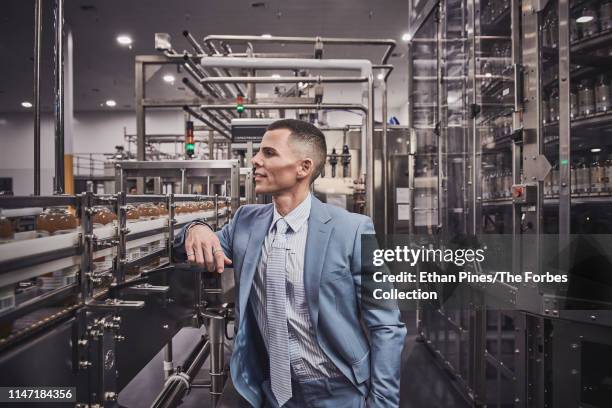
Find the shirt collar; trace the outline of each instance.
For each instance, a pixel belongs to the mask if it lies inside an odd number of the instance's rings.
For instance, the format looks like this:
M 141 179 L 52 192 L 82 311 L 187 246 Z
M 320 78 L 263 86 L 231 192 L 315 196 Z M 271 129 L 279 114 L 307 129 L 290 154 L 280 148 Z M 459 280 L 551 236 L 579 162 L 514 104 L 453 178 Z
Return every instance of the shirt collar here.
M 306 198 L 295 208 L 288 214 L 284 217 L 279 213 L 275 205 L 274 206 L 274 211 L 273 220 L 269 230 L 269 232 L 275 227 L 276 223 L 280 218 L 284 218 L 285 220 L 293 232 L 297 232 L 303 225 L 308 219 L 310 214 L 312 198 L 310 192 L 309 192 Z

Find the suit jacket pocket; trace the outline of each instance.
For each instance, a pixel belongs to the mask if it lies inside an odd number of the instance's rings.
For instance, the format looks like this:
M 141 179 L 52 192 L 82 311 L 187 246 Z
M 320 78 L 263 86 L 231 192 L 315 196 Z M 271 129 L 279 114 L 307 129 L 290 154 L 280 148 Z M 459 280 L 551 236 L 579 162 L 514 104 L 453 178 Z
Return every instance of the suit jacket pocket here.
M 337 269 L 330 271 L 324 271 L 321 280 L 324 281 L 330 281 L 328 282 L 334 281 L 340 279 L 351 279 L 351 274 L 349 268 L 344 268 L 346 269 Z
M 370 378 L 370 351 L 368 350 L 362 358 L 351 365 L 352 370 L 357 384 L 361 384 Z

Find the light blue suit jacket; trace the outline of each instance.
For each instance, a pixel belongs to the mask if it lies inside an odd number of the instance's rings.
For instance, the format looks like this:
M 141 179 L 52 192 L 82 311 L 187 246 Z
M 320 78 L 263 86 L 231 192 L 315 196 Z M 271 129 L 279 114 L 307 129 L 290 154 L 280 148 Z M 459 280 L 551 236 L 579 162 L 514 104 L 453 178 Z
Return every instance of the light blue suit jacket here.
M 375 234 L 371 218 L 320 202 L 313 196 L 305 251 L 304 280 L 309 312 L 316 336 L 320 347 L 341 372 L 367 397 L 368 408 L 399 406 L 400 358 L 406 333 L 398 310 L 371 310 L 360 307 L 361 289 L 361 234 Z M 273 218 L 273 204 L 261 205 L 246 205 L 239 208 L 231 222 L 217 233 L 224 252 L 233 262 L 236 286 L 236 333 L 230 367 L 233 383 L 239 393 L 255 407 L 261 407 L 264 403 L 261 387 L 265 374 L 266 359 L 262 358 L 260 335 L 248 299 L 264 242 Z M 184 258 L 184 231 L 175 242 L 176 256 Z

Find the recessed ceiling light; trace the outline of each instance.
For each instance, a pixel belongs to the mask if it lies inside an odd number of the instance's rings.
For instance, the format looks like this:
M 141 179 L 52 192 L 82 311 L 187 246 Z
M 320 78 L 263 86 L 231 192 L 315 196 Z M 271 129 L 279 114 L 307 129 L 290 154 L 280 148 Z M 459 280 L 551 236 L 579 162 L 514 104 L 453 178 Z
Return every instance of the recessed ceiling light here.
M 261 37 L 264 38 L 272 38 L 272 35 L 270 34 L 262 34 Z
M 119 44 L 124 46 L 128 46 L 132 44 L 132 42 L 133 42 L 131 37 L 127 35 L 118 35 L 116 39 Z
M 171 83 L 175 81 L 175 77 L 174 76 L 170 74 L 167 74 L 163 76 L 163 80 L 168 83 Z
M 410 34 L 406 33 L 405 32 L 402 36 L 402 41 L 406 42 L 410 41 Z
M 106 106 L 109 107 L 115 107 L 116 105 L 116 101 L 112 100 L 107 100 L 105 103 Z
M 590 22 L 594 20 L 594 17 L 590 15 L 585 15 L 578 17 L 576 20 L 577 23 L 586 23 Z
M 589 150 L 593 153 L 596 153 L 601 152 L 601 148 L 593 148 Z
M 270 77 L 277 79 L 281 77 L 280 74 L 272 74 L 272 76 Z
M 31 108 L 33 106 L 31 102 L 25 101 L 21 103 L 21 106 L 25 108 Z

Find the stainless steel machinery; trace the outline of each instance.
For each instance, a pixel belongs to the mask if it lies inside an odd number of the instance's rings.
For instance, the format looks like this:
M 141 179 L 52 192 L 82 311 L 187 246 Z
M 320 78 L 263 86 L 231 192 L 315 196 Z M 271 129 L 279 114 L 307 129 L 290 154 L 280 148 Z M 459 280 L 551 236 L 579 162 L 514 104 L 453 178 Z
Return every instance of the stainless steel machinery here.
M 178 402 L 209 355 L 216 355 L 209 384 L 214 402 L 223 388 L 224 370 L 222 355 L 225 323 L 230 316 L 233 290 L 231 273 L 223 274 L 223 283 L 218 277 L 172 261 L 172 243 L 175 232 L 194 219 L 204 219 L 217 228 L 227 221 L 239 203 L 236 162 L 229 161 L 201 167 L 199 176 L 224 177 L 230 181 L 226 196 L 173 194 L 159 195 L 127 195 L 123 192 L 110 195 L 87 193 L 74 196 L 0 197 L 0 208 L 2 231 L 0 251 L 0 379 L 4 386 L 75 386 L 77 407 L 116 406 L 120 390 L 165 346 L 166 350 L 165 364 L 166 384 L 155 402 L 155 406 L 169 406 Z M 207 329 L 182 367 L 184 371 L 177 371 L 172 360 L 172 338 L 180 328 L 190 326 L 200 328 L 203 324 Z M 123 169 L 125 173 L 136 170 L 132 167 Z M 143 169 L 149 175 L 152 169 Z

